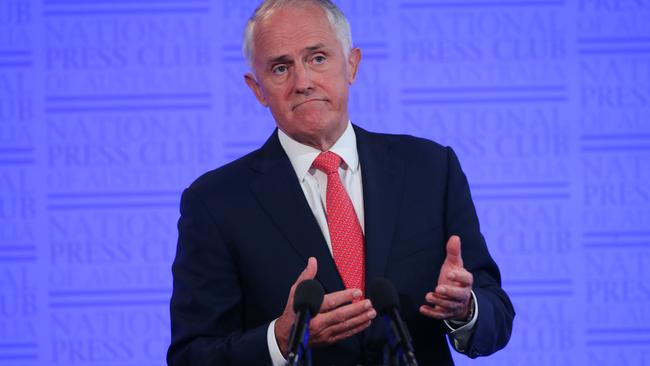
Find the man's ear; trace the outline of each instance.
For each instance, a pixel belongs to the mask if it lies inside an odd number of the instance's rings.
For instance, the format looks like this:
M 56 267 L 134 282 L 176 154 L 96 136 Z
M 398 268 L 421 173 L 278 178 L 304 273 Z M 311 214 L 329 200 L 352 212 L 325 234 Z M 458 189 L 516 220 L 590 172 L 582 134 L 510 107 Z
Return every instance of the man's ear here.
M 357 46 L 350 51 L 348 58 L 348 82 L 350 85 L 354 82 L 362 56 L 361 51 Z
M 246 73 L 244 76 L 245 81 L 248 86 L 254 94 L 256 98 L 263 106 L 267 107 L 268 105 L 264 97 L 260 86 L 252 73 Z

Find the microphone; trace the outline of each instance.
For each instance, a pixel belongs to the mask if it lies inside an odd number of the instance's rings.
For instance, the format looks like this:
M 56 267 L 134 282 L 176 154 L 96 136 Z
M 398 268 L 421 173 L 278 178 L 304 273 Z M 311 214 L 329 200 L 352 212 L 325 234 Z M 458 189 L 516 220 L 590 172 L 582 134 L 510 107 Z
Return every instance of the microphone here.
M 319 312 L 324 296 L 324 291 L 320 283 L 315 280 L 303 280 L 297 287 L 294 296 L 293 308 L 296 315 L 296 320 L 292 329 L 289 340 L 289 349 L 287 366 L 299 365 L 300 359 L 304 357 L 305 350 L 308 350 L 307 346 L 309 337 L 309 323 L 311 318 Z M 307 356 L 309 363 L 309 352 Z
M 369 288 L 368 293 L 373 305 L 381 315 L 388 330 L 388 337 L 390 349 L 391 365 L 395 364 L 399 361 L 409 366 L 418 366 L 417 360 L 416 360 L 411 338 L 407 328 L 400 315 L 399 310 L 399 298 L 396 289 L 390 281 L 384 278 L 375 279 Z

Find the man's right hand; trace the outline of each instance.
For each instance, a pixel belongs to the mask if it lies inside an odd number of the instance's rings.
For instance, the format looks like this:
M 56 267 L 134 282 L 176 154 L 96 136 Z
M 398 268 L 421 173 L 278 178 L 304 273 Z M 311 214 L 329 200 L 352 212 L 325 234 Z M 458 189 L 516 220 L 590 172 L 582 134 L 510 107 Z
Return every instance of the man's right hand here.
M 309 331 L 310 335 L 309 342 L 310 346 L 320 346 L 334 343 L 363 331 L 370 326 L 371 322 L 377 315 L 369 299 L 353 302 L 363 296 L 360 289 L 347 289 L 325 295 L 319 314 L 310 321 Z M 310 257 L 307 265 L 291 288 L 288 300 L 282 315 L 276 320 L 274 330 L 277 343 L 282 354 L 286 359 L 288 352 L 288 344 L 290 333 L 296 317 L 293 308 L 293 302 L 295 290 L 298 284 L 305 280 L 315 278 L 317 270 L 317 262 L 315 258 Z

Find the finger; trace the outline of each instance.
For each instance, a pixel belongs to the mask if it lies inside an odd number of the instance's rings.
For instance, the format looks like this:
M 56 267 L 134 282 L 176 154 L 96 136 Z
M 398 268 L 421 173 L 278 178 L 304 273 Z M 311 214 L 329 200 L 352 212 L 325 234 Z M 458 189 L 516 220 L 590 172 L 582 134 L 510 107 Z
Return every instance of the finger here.
M 462 267 L 463 263 L 461 255 L 461 244 L 460 237 L 456 235 L 452 235 L 449 239 L 446 246 L 447 257 L 446 260 L 449 260 L 453 264 Z
M 439 294 L 435 292 L 430 292 L 426 294 L 425 299 L 427 302 L 432 303 L 439 301 L 444 301 L 457 302 L 462 303 L 467 301 L 463 299 L 458 299 L 449 297 L 445 295 Z M 468 300 L 471 295 L 467 297 Z
M 447 273 L 447 280 L 453 281 L 457 283 L 462 287 L 467 286 L 471 287 L 473 283 L 473 275 L 469 272 L 463 268 L 459 268 L 461 269 L 453 270 Z
M 433 305 L 436 308 L 440 308 L 454 314 L 464 311 L 468 301 L 461 301 L 444 298 L 437 296 L 436 297 L 433 293 L 429 293 L 425 298 L 429 306 Z
M 436 319 L 443 320 L 450 319 L 452 316 L 449 312 L 443 309 L 439 308 L 433 308 L 429 306 L 425 305 L 422 305 L 419 309 L 420 313 L 428 317 L 430 317 Z
M 345 319 L 330 326 L 325 326 L 325 328 L 320 329 L 316 328 L 320 325 L 316 324 L 314 326 L 314 331 L 322 333 L 326 338 L 330 338 L 340 334 L 344 334 L 358 327 L 375 318 L 378 315 L 374 309 L 370 308 L 355 316 Z M 323 322 L 320 326 L 323 326 L 327 322 Z
M 309 279 L 314 279 L 317 272 L 317 260 L 313 257 L 309 257 L 307 265 L 300 274 L 297 279 L 292 286 L 290 290 L 290 296 L 289 294 L 290 299 L 294 299 L 293 298 L 297 285 L 303 281 Z
M 339 307 L 328 312 L 320 313 L 313 321 L 314 328 L 320 330 L 348 321 L 353 318 L 363 315 L 374 310 L 370 301 L 366 299 L 366 300 L 351 304 Z
M 370 326 L 372 322 L 368 320 L 360 325 L 341 333 L 334 335 L 330 338 L 330 342 L 336 342 L 343 339 L 348 338 L 363 331 L 369 327 Z
M 465 301 L 471 297 L 470 287 L 460 287 L 448 285 L 440 285 L 436 287 L 435 292 L 436 294 L 440 295 L 441 298 L 445 298 L 453 300 L 461 301 Z
M 310 332 L 310 337 L 309 341 L 310 345 L 321 345 L 330 344 L 350 337 L 367 329 L 372 323 L 371 321 L 366 321 L 360 325 L 345 332 L 340 333 L 335 335 L 325 336 L 319 337 L 319 335 Z
M 312 279 L 314 279 L 316 275 L 317 271 L 317 261 L 315 257 L 309 257 L 308 262 L 306 267 L 301 273 L 296 282 L 297 283 L 299 283 L 305 280 Z
M 286 351 L 289 335 L 293 322 L 294 324 L 295 314 L 293 308 L 294 295 L 298 284 L 307 279 L 312 279 L 315 277 L 317 270 L 317 262 L 314 257 L 310 257 L 306 267 L 298 277 L 295 283 L 291 286 L 289 296 L 282 315 L 276 320 L 274 331 L 278 344 L 281 349 Z
M 322 313 L 330 311 L 333 309 L 335 309 L 344 304 L 352 302 L 356 299 L 360 299 L 363 293 L 358 289 L 347 289 L 325 295 L 320 311 Z

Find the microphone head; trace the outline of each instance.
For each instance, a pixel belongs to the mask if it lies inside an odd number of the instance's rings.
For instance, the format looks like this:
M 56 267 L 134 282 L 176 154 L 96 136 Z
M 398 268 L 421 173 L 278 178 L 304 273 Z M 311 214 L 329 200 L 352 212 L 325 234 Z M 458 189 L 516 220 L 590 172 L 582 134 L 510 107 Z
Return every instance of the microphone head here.
M 305 308 L 309 310 L 310 316 L 313 316 L 319 312 L 324 296 L 324 290 L 318 281 L 314 280 L 303 280 L 297 287 L 294 296 L 293 308 L 295 312 Z
M 382 278 L 376 278 L 371 284 L 368 290 L 368 295 L 375 309 L 381 314 L 382 314 L 393 308 L 399 309 L 400 305 L 398 294 L 394 286 L 388 279 Z

